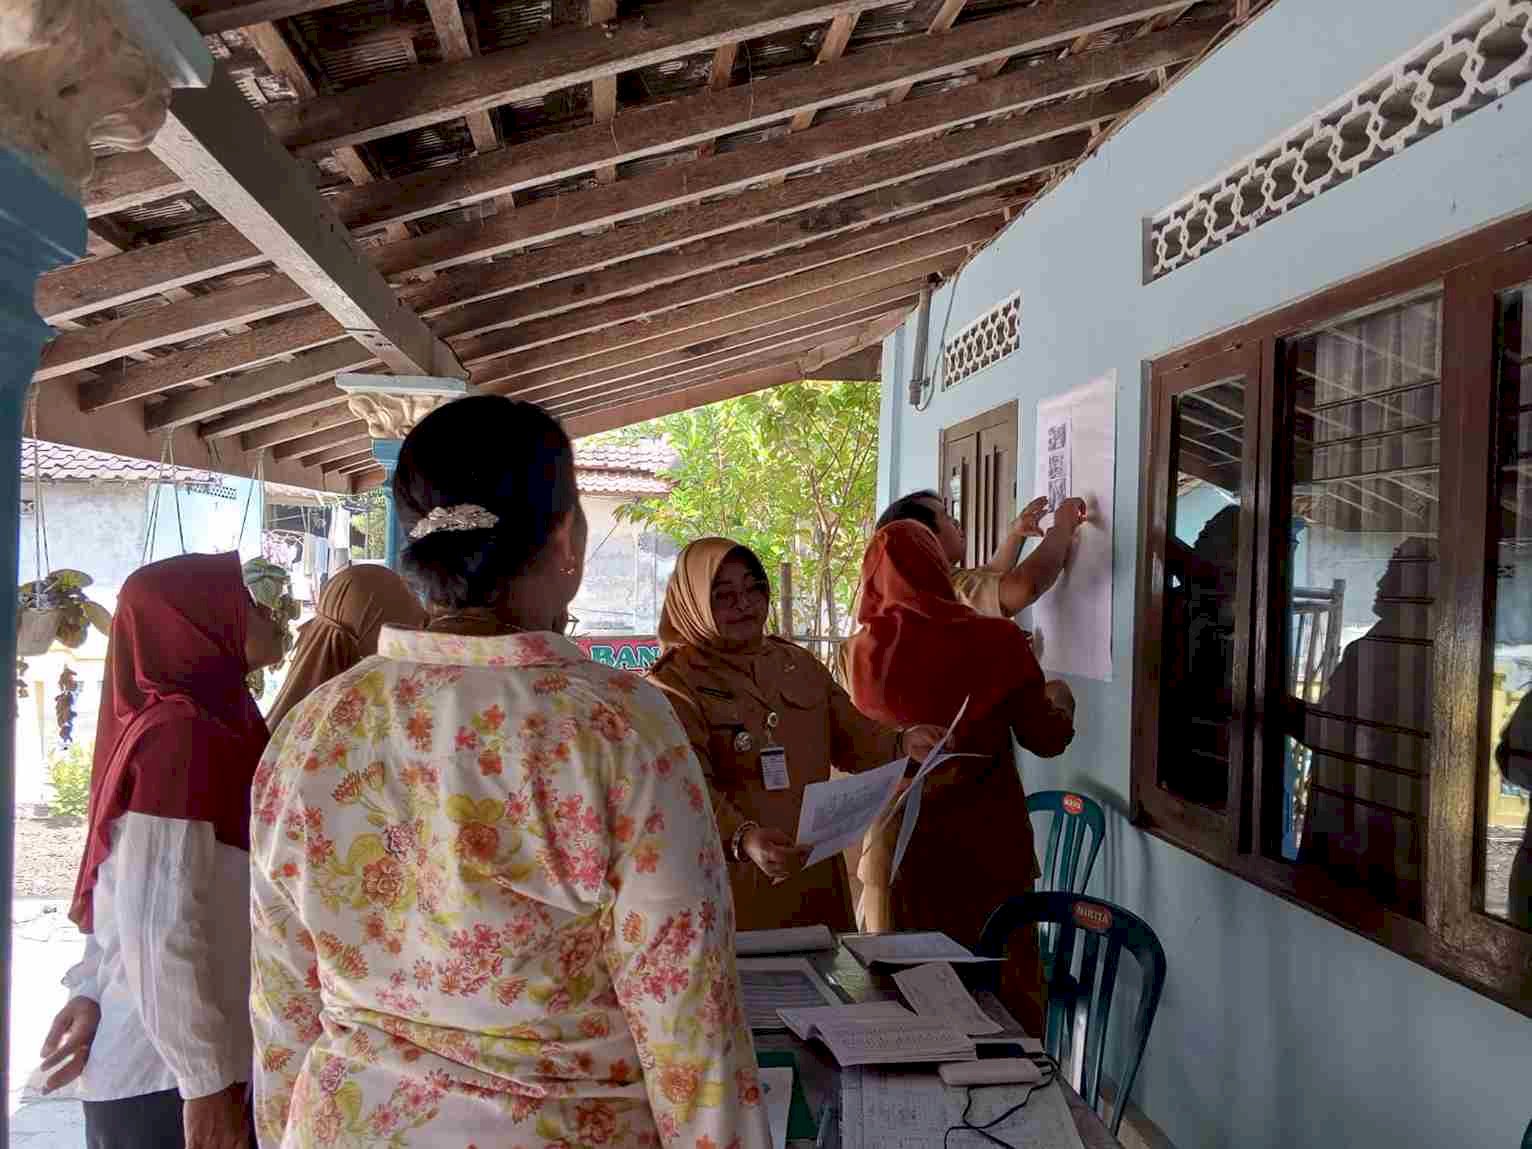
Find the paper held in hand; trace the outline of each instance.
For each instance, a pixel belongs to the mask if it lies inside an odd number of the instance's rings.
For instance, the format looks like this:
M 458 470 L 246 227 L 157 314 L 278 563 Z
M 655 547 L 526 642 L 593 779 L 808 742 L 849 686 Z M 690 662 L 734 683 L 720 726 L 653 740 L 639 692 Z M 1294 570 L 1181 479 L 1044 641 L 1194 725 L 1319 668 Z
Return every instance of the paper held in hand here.
M 804 868 L 828 859 L 859 842 L 881 816 L 892 817 L 905 797 L 894 797 L 911 761 L 906 757 L 869 771 L 805 786 L 796 845 L 813 847 Z M 925 777 L 941 764 L 956 757 L 967 756 L 944 753 L 945 745 L 966 711 L 966 698 L 956 717 L 926 759 L 906 794 L 919 790 Z M 915 804 L 906 808 L 895 859 L 895 870 L 913 829 L 919 810 L 918 793 Z

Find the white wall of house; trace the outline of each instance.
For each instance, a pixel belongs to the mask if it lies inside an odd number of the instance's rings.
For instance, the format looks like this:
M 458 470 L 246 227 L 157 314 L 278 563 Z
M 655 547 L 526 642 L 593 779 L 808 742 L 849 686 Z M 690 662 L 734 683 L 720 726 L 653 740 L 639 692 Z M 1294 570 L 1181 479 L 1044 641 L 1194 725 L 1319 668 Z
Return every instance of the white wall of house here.
M 665 589 L 678 550 L 668 539 L 617 518 L 617 509 L 633 500 L 627 497 L 585 494 L 581 499 L 589 525 L 584 582 L 570 609 L 580 621 L 580 634 L 654 634 Z
M 880 497 L 936 484 L 939 429 L 1012 399 L 1020 399 L 1020 496 L 1031 490 L 1035 402 L 1115 369 L 1118 381 L 1113 682 L 1076 682 L 1080 728 L 1072 748 L 1058 760 L 1022 762 L 1029 790 L 1067 786 L 1094 794 L 1113 812 L 1106 851 L 1092 890 L 1145 916 L 1166 945 L 1170 976 L 1135 1099 L 1182 1149 L 1218 1146 L 1479 1147 L 1517 1145 L 1532 1113 L 1527 1084 L 1532 1058 L 1532 1020 L 1130 827 L 1127 823 L 1143 363 L 1155 356 L 1532 205 L 1532 85 L 1147 287 L 1142 281 L 1143 221 L 1405 53 L 1474 5 L 1461 0 L 1281 0 L 1178 84 L 980 255 L 958 280 L 949 323 L 953 333 L 1012 291 L 1022 291 L 1021 349 L 915 412 L 905 400 L 914 342 L 911 323 L 885 343 Z M 950 289 L 933 302 L 930 359 L 934 367 Z

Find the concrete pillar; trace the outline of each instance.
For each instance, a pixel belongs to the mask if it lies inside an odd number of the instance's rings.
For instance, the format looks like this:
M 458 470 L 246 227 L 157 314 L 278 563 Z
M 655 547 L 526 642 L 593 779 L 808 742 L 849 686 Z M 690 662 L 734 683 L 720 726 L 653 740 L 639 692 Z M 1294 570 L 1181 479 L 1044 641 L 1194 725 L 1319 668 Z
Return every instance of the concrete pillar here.
M 382 466 L 385 472 L 385 479 L 382 487 L 385 518 L 385 559 L 388 566 L 397 572 L 399 568 L 399 559 L 402 548 L 394 497 L 393 480 L 403 439 L 373 439 L 371 445 L 374 457 Z
M 0 344 L 5 350 L 0 356 L 0 514 L 5 521 L 0 533 L 0 892 L 0 969 L 11 970 L 10 927 L 14 864 L 14 816 L 18 553 L 20 525 L 20 447 L 30 380 L 51 330 L 36 313 L 33 303 L 36 281 L 42 273 L 86 254 L 87 219 L 79 202 L 24 155 L 0 144 Z M 9 1048 L 9 995 L 0 998 L 0 1055 Z M 10 1067 L 0 1064 L 0 1096 L 8 1096 Z M 8 1139 L 6 1111 L 0 1108 L 0 1143 Z

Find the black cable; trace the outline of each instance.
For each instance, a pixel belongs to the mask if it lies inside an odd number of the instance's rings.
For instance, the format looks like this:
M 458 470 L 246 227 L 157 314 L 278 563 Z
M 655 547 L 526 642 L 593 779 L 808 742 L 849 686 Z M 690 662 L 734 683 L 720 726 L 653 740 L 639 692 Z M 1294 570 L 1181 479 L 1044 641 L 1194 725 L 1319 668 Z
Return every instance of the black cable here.
M 943 1149 L 949 1149 L 950 1139 L 953 1133 L 966 1132 L 976 1133 L 985 1140 L 1003 1149 L 1016 1149 L 1012 1145 L 990 1132 L 1023 1110 L 1036 1092 L 1053 1084 L 1058 1078 L 1060 1070 L 1058 1062 L 1046 1053 L 1028 1055 L 1030 1060 L 1044 1070 L 1045 1075 L 1043 1079 L 1029 1086 L 1022 1100 L 991 1120 L 981 1125 L 972 1124 L 970 1117 L 975 1098 L 975 1091 L 979 1088 L 1006 1088 L 1008 1084 L 998 1084 L 994 1086 L 971 1086 L 966 1089 L 967 1097 L 960 1123 L 949 1127 L 944 1134 Z

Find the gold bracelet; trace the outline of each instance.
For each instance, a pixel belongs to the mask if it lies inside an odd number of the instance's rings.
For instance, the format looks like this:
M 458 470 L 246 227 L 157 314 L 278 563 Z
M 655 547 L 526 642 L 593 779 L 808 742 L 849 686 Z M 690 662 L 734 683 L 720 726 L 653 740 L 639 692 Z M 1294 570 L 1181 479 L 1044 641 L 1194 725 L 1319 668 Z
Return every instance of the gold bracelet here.
M 741 823 L 732 836 L 730 844 L 730 852 L 736 862 L 741 862 L 746 860 L 742 852 L 743 837 L 751 830 L 759 827 L 759 823 L 752 821 L 746 821 Z

